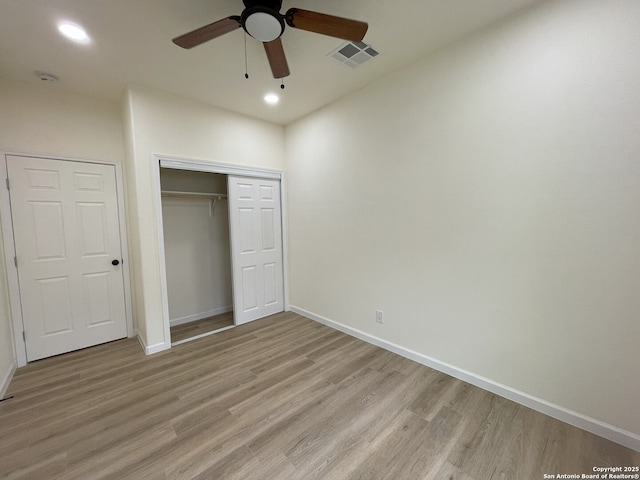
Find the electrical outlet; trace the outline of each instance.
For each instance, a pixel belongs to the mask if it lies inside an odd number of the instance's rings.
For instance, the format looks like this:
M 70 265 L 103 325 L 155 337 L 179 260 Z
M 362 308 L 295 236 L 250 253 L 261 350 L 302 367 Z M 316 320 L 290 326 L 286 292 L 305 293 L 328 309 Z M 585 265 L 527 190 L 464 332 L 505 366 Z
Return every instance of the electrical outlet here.
M 384 315 L 383 311 L 379 310 L 376 310 L 376 322 L 380 324 L 383 324 L 384 322 Z

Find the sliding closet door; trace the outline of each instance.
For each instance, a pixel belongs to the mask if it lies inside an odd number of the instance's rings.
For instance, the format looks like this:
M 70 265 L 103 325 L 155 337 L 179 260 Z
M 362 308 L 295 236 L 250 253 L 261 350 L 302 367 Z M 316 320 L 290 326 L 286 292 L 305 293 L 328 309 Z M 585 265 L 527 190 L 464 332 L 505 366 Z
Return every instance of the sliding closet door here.
M 228 195 L 230 214 L 231 240 L 234 295 L 234 315 L 236 324 L 239 325 L 284 310 L 280 184 L 278 180 L 228 176 Z

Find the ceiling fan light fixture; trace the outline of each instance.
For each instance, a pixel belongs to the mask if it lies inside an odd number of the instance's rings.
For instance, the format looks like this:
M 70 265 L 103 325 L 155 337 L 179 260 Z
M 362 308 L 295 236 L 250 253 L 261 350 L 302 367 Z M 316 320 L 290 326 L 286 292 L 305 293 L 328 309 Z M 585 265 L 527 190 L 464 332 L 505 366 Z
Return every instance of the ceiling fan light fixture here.
M 242 16 L 242 25 L 245 31 L 254 38 L 262 42 L 270 42 L 280 37 L 284 30 L 284 22 L 278 12 L 266 8 L 256 7 L 246 9 Z

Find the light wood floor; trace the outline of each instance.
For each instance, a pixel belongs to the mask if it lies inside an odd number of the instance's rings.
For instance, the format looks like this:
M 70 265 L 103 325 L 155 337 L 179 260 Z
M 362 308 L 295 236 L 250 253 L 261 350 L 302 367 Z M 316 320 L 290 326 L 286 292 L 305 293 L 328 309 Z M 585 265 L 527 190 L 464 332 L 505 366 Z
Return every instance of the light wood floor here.
M 171 342 L 177 342 L 222 328 L 234 325 L 233 312 L 229 312 L 184 324 L 174 326 L 170 328 L 171 338 Z
M 16 398 L 0 403 L 0 477 L 35 479 L 253 479 L 257 480 L 372 479 L 542 480 L 544 473 L 591 473 L 593 466 L 639 466 L 639 454 L 460 381 L 288 312 L 191 342 L 152 356 L 144 356 L 136 339 L 124 340 L 36 362 L 18 370 L 7 393 Z

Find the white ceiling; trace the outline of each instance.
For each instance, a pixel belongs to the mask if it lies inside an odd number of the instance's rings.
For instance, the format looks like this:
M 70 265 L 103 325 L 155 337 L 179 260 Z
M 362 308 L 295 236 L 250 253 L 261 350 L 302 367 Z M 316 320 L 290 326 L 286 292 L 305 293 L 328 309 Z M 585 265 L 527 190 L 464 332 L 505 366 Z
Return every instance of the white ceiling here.
M 282 40 L 292 74 L 285 79 L 285 90 L 280 91 L 280 82 L 272 78 L 262 44 L 248 37 L 247 44 L 250 79 L 245 79 L 244 41 L 241 29 L 190 50 L 181 49 L 171 42 L 172 38 L 229 15 L 239 15 L 243 8 L 241 0 L 0 0 L 0 76 L 21 81 L 44 83 L 32 73 L 38 69 L 59 76 L 59 84 L 47 84 L 46 88 L 68 90 L 119 101 L 128 83 L 143 85 L 197 100 L 226 109 L 282 124 L 286 124 L 424 56 L 429 53 L 538 0 L 284 0 L 282 12 L 293 6 L 369 22 L 369 29 L 364 41 L 373 45 L 381 54 L 355 70 L 340 64 L 326 55 L 344 42 L 337 39 L 290 28 L 285 29 Z M 93 40 L 89 45 L 76 45 L 58 35 L 56 24 L 61 20 L 69 20 L 83 25 Z M 280 92 L 281 102 L 275 107 L 266 106 L 261 98 L 269 91 Z

